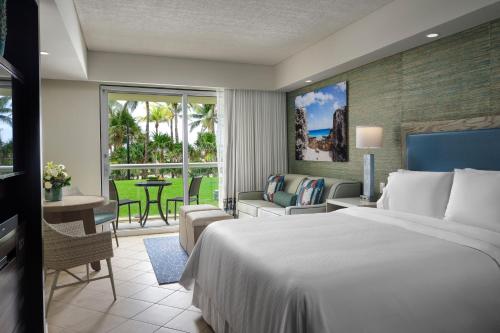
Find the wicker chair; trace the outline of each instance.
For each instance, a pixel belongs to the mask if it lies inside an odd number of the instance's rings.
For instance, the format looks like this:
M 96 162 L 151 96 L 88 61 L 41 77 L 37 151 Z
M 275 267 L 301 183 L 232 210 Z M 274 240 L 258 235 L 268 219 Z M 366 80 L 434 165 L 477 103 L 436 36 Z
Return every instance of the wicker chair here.
M 55 270 L 55 275 L 51 287 L 46 309 L 46 315 L 48 312 L 50 303 L 52 299 L 54 291 L 57 289 L 106 278 L 110 279 L 114 298 L 116 301 L 116 296 L 111 261 L 113 253 L 111 233 L 108 231 L 100 233 L 86 235 L 84 231 L 82 221 L 71 222 L 58 224 L 50 224 L 43 220 L 43 229 L 44 261 L 45 269 L 51 269 Z M 88 264 L 100 260 L 106 260 L 108 268 L 108 275 L 90 279 Z M 60 271 L 64 271 L 76 279 L 76 282 L 57 286 Z M 83 265 L 87 265 L 87 274 L 86 279 L 82 279 L 71 272 L 68 269 Z

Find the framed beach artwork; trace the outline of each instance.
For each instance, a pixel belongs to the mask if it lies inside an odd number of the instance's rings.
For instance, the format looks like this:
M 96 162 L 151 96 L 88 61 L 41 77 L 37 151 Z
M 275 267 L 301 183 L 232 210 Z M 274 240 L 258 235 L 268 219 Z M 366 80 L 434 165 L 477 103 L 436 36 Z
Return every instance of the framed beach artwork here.
M 345 81 L 331 85 L 300 95 L 295 98 L 295 110 L 296 116 L 295 120 L 296 136 L 295 150 L 296 160 L 346 162 L 348 161 L 347 114 L 348 109 L 347 102 L 347 82 Z

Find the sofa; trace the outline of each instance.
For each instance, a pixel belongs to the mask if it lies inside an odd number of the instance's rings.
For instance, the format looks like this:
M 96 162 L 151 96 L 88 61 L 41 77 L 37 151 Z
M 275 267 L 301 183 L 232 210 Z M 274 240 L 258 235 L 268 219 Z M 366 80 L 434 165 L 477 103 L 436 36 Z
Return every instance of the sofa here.
M 263 199 L 263 191 L 255 191 L 239 192 L 237 198 L 236 215 L 240 218 L 257 217 L 290 215 L 320 213 L 326 213 L 326 200 L 332 198 L 355 197 L 359 196 L 361 192 L 361 183 L 354 181 L 323 177 L 316 177 L 298 174 L 286 174 L 285 178 L 283 191 L 290 193 L 296 193 L 299 186 L 304 179 L 316 179 L 323 178 L 325 181 L 325 186 L 319 204 L 304 206 L 298 206 L 282 207 L 272 202 L 267 201 Z

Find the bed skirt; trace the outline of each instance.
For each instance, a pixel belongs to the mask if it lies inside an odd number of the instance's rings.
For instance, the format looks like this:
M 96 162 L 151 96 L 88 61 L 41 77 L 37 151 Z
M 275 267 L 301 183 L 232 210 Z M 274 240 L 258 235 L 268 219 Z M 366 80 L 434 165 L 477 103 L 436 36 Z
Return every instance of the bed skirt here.
M 192 303 L 201 310 L 203 319 L 209 324 L 214 332 L 219 333 L 237 333 L 229 327 L 229 325 L 222 314 L 219 312 L 217 307 L 209 297 L 205 294 L 200 286 L 195 282 L 193 293 L 193 298 Z

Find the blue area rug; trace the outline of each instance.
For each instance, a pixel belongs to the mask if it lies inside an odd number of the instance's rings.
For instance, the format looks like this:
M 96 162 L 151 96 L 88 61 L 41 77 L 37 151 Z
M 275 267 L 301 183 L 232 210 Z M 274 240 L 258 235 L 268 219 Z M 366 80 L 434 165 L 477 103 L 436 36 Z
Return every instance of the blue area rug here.
M 143 239 L 152 265 L 159 285 L 178 282 L 182 274 L 188 259 L 188 255 L 181 246 L 179 242 L 179 238 L 174 236 L 169 237 L 153 238 L 149 238 Z

